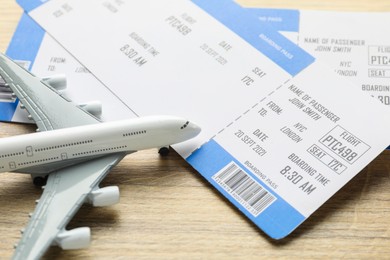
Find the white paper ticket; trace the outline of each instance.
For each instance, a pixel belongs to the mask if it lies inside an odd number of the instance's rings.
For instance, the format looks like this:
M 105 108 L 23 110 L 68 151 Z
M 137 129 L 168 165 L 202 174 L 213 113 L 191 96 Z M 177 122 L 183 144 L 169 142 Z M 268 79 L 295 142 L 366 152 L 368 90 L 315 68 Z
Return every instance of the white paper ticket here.
M 259 25 L 257 18 L 231 1 L 204 0 L 134 1 L 108 0 L 52 0 L 46 3 L 19 0 L 21 4 L 33 18 L 88 70 L 93 76 L 122 102 L 138 115 L 161 114 L 174 114 L 188 117 L 202 126 L 202 134 L 196 139 L 174 148 L 200 173 L 250 219 L 270 236 L 277 239 L 285 237 L 384 149 L 389 142 L 390 121 L 388 108 L 359 90 L 347 81 L 342 80 L 329 68 L 323 65 L 312 56 L 266 25 Z M 375 136 L 371 129 L 376 129 Z

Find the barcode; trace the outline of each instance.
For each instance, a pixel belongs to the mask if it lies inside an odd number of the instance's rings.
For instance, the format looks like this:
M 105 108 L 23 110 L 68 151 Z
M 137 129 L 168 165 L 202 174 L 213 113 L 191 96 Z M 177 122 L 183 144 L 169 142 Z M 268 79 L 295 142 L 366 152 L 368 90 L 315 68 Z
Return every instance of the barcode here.
M 259 183 L 249 175 L 235 163 L 231 162 L 211 178 L 218 183 L 223 189 L 231 195 L 244 207 L 253 215 L 256 217 L 276 200 L 276 197 L 269 192 Z

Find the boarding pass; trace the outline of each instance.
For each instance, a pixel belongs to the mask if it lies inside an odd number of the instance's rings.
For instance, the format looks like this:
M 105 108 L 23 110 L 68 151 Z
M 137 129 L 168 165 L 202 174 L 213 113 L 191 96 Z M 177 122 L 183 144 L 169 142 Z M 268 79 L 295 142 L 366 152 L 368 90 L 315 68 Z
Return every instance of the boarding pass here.
M 388 83 L 390 76 L 390 42 L 386 36 L 388 28 L 383 25 L 390 24 L 390 16 L 386 13 L 370 12 L 366 13 L 356 12 L 339 12 L 283 9 L 247 8 L 247 10 L 257 17 L 260 23 L 266 23 L 317 58 L 331 66 L 339 76 L 344 77 L 354 82 L 357 88 L 377 98 L 386 105 L 390 105 L 390 87 Z M 88 76 L 88 71 L 82 66 L 48 35 L 27 15 L 23 15 L 19 28 L 14 38 L 15 43 L 8 50 L 10 56 L 30 60 L 28 65 L 36 64 L 31 70 L 39 75 L 49 75 L 64 71 L 68 78 L 69 84 L 68 94 L 74 92 L 72 88 L 77 82 L 88 81 L 84 86 L 94 86 L 95 94 L 104 93 L 95 97 L 101 100 L 114 96 L 104 92 L 104 85 L 101 92 L 96 90 L 101 83 L 92 76 Z M 1 109 L 0 120 L 7 121 L 28 122 L 27 116 L 16 106 L 13 97 L 4 89 L 0 94 L 0 105 Z M 119 100 L 107 100 L 112 105 L 104 110 L 103 119 L 118 119 L 129 114 L 116 113 L 116 105 L 127 107 Z M 77 101 L 82 102 L 90 97 L 91 91 L 79 91 L 73 98 Z M 27 44 L 30 48 L 23 48 L 21 42 Z M 118 109 L 122 111 L 128 110 L 132 113 L 128 105 L 126 110 Z M 89 93 L 84 99 L 83 93 Z
M 285 237 L 386 147 L 388 141 L 389 121 L 386 117 L 388 109 L 346 81 L 340 80 L 335 73 L 271 28 L 266 25 L 259 25 L 257 18 L 230 1 L 122 1 L 93 1 L 53 0 L 46 3 L 38 1 L 20 1 L 29 14 L 69 52 L 80 61 L 96 80 L 112 93 L 136 115 L 146 115 L 159 113 L 174 114 L 188 117 L 202 126 L 203 130 L 199 138 L 174 148 L 195 168 L 250 219 L 270 236 L 277 239 Z M 377 131 L 374 137 L 370 132 L 373 126 Z M 371 128 L 361 127 L 368 120 Z
M 388 25 L 390 22 L 390 13 L 386 12 L 339 12 L 283 9 L 272 9 L 250 8 L 247 10 L 257 16 L 260 22 L 271 24 L 272 26 L 298 45 L 306 50 L 318 59 L 325 62 L 331 66 L 339 76 L 346 78 L 355 83 L 357 88 L 377 98 L 386 105 L 390 105 L 390 40 L 387 36 L 390 32 Z

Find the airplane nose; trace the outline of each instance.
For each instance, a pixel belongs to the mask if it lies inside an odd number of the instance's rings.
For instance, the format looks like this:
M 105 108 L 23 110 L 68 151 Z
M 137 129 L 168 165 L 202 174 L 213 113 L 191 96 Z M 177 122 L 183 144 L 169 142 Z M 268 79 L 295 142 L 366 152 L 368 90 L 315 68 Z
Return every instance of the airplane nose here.
M 185 122 L 183 125 L 181 124 L 179 133 L 181 133 L 180 136 L 182 140 L 183 141 L 187 141 L 185 140 L 191 139 L 195 137 L 201 132 L 201 128 L 197 125 L 194 123 L 189 121 L 185 121 Z
M 199 126 L 194 123 L 190 122 L 188 125 L 188 129 L 190 130 L 191 134 L 193 134 L 193 137 L 197 136 L 201 131 L 201 128 Z

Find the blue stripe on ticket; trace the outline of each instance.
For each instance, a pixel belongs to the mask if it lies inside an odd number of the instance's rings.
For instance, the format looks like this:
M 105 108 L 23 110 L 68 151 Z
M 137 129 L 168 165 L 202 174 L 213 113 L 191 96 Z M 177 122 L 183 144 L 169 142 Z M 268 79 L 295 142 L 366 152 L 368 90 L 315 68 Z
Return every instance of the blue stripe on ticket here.
M 267 234 L 274 239 L 280 239 L 286 236 L 290 233 L 301 223 L 305 220 L 305 217 L 279 196 L 255 175 L 233 157 L 215 141 L 211 140 L 186 159 L 189 163 L 233 204 L 245 215 Z M 244 193 L 248 191 L 248 195 Z
M 4 121 L 8 122 L 12 120 L 14 114 L 17 107 L 17 103 L 19 102 L 15 101 L 17 102 L 0 102 L 0 121 Z
M 46 32 L 36 23 L 25 13 L 24 13 L 21 18 L 10 44 L 7 50 L 7 56 L 15 60 L 29 61 L 32 65 L 36 57 L 44 36 Z M 28 45 L 28 48 L 24 47 Z
M 9 45 L 6 53 L 11 59 L 30 62 L 30 70 L 32 65 L 35 60 L 37 54 L 44 35 L 45 34 L 44 30 L 35 23 L 28 15 L 24 13 L 21 18 L 17 28 L 11 41 Z M 18 103 L 18 99 L 14 102 L 0 102 L 0 121 L 11 121 L 15 113 Z M 20 46 L 28 46 L 28 48 L 20 48 Z
M 262 22 L 271 25 L 275 30 L 280 31 L 295 32 L 299 32 L 300 13 L 299 10 L 287 9 L 279 9 L 257 8 L 247 8 L 246 10 L 250 13 L 257 17 Z
M 208 0 L 192 0 L 193 3 L 197 5 L 231 30 L 241 37 L 291 75 L 294 76 L 298 74 L 315 61 L 314 57 L 309 54 L 276 31 L 275 29 L 265 23 L 259 23 L 258 18 L 232 1 Z
M 34 9 L 38 7 L 48 1 L 49 0 L 16 0 L 17 3 L 27 12 L 29 12 Z

